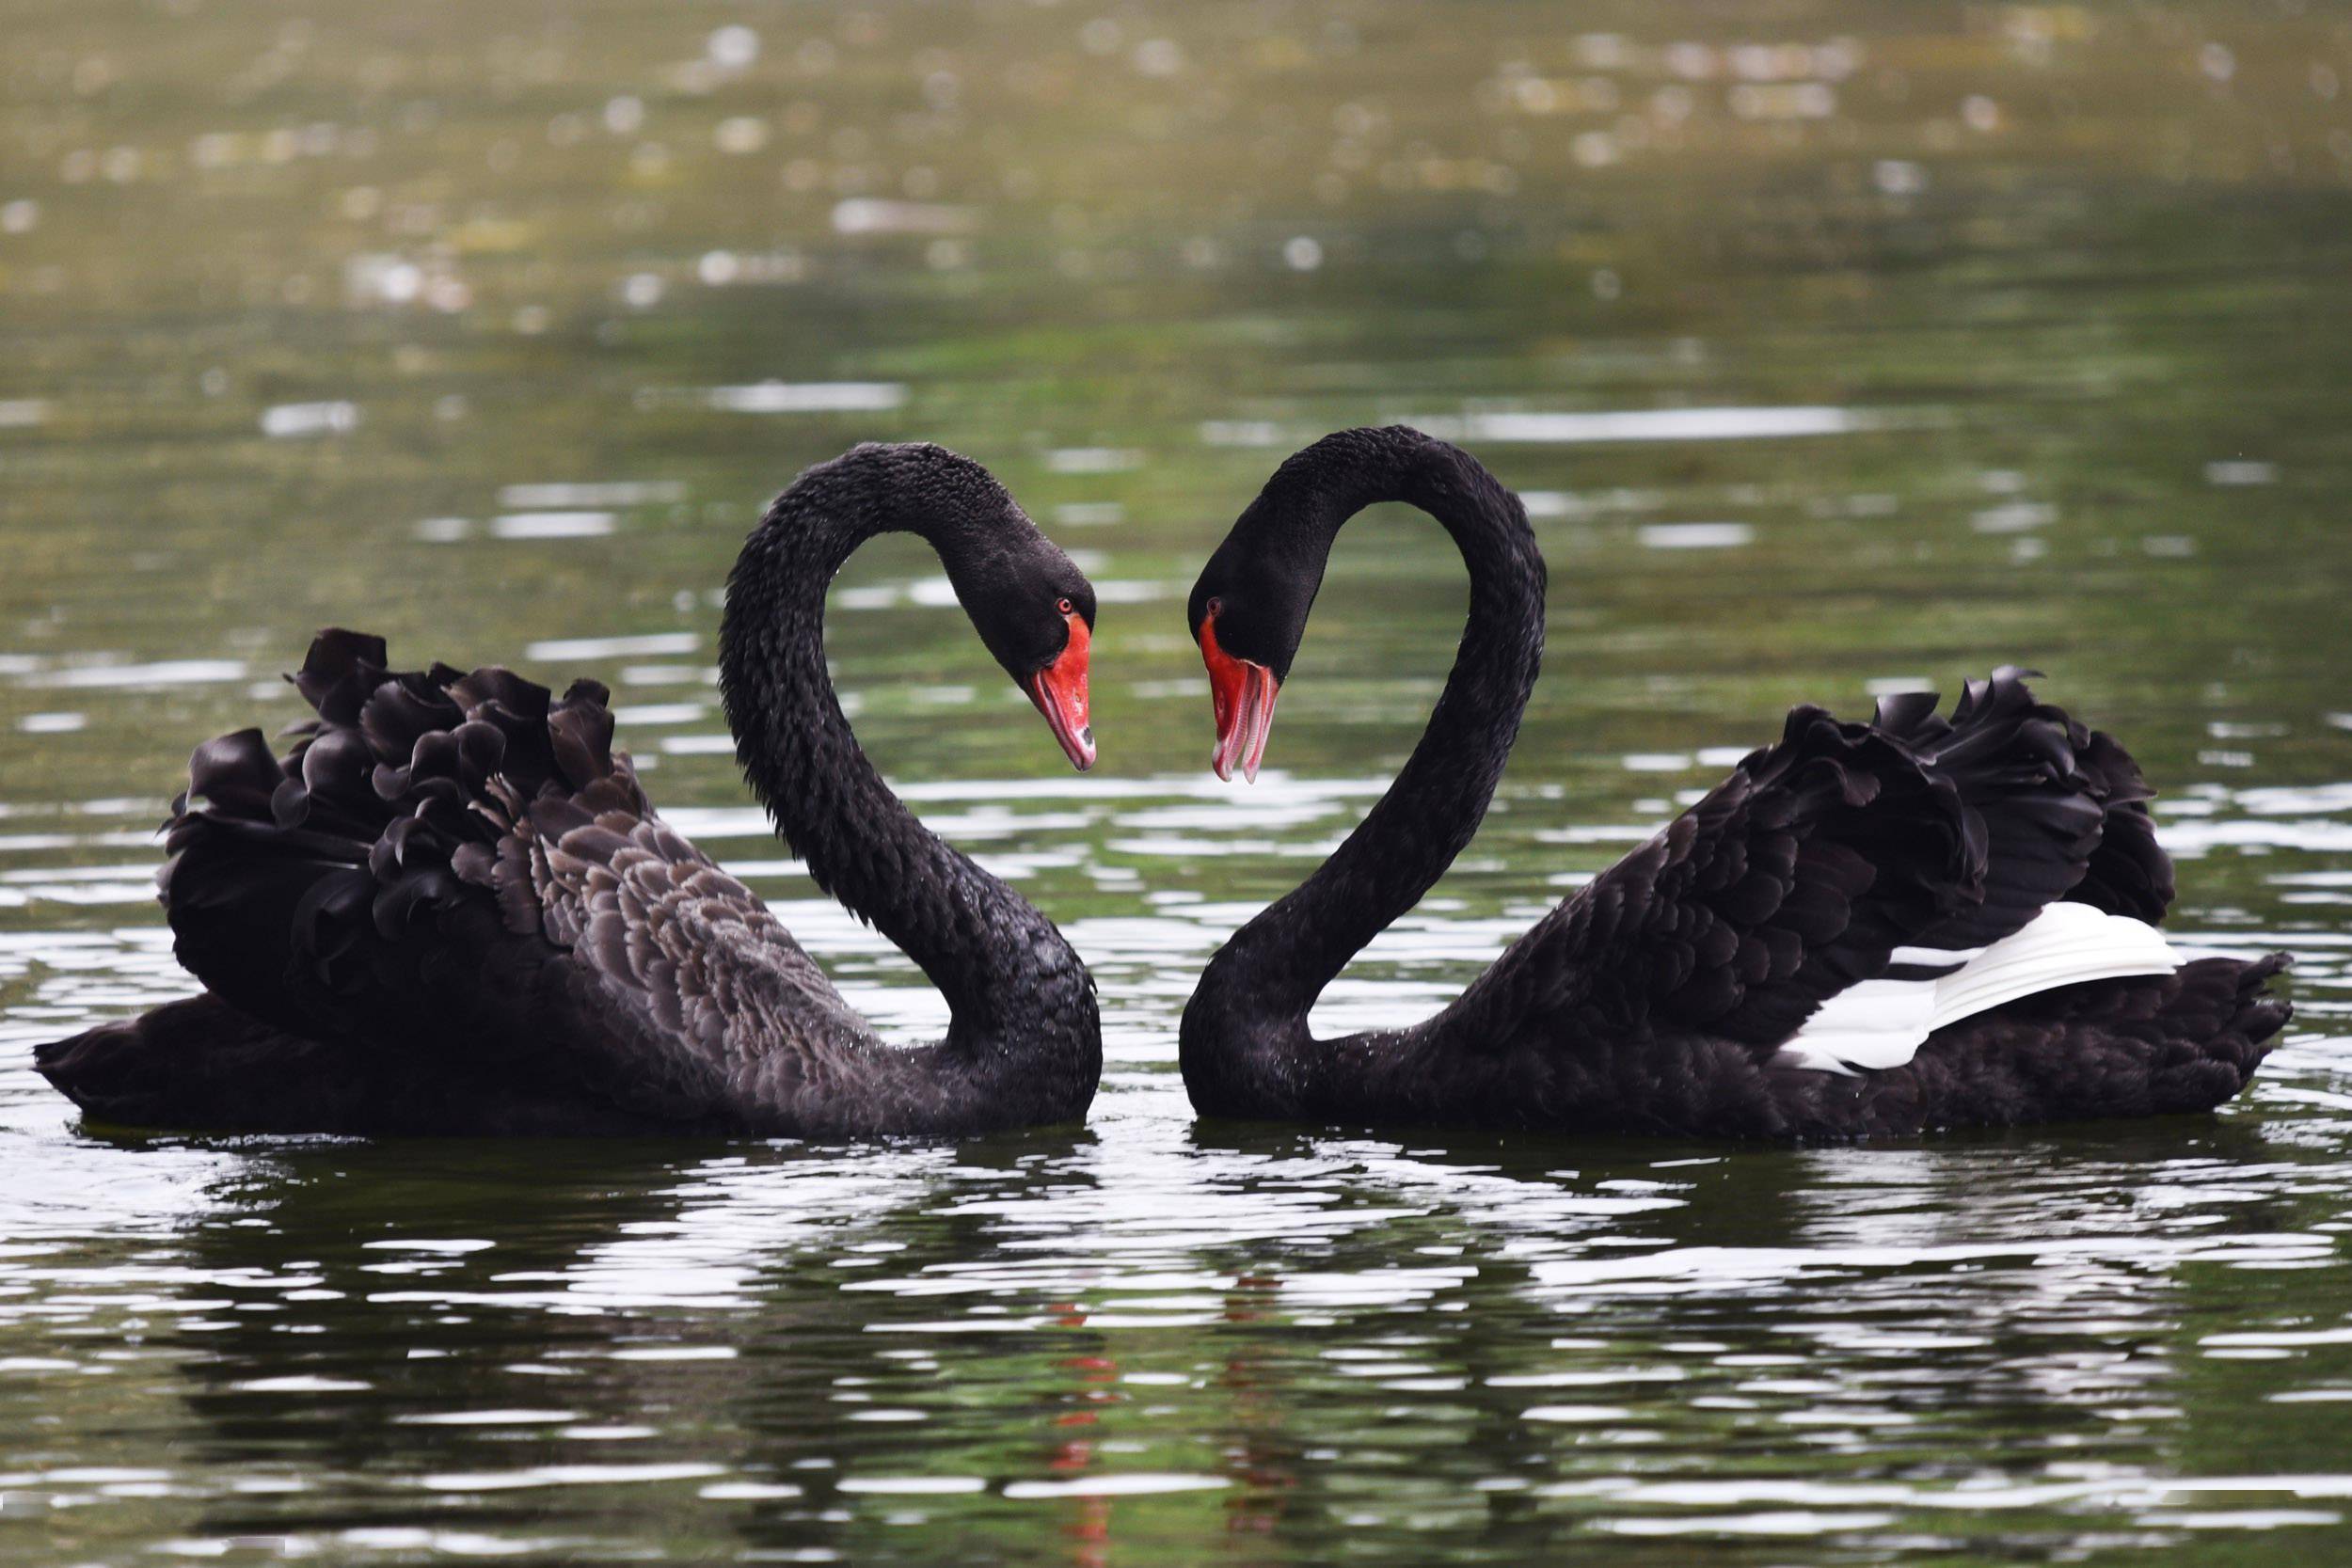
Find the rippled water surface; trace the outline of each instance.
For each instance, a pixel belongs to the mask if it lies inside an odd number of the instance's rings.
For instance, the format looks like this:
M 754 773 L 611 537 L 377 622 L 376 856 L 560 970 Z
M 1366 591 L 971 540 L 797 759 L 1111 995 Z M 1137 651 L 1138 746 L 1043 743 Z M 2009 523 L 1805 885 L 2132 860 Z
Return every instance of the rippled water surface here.
M 1187 5 L 281 7 L 20 0 L 0 66 L 0 1557 L 27 1563 L 171 1561 L 1536 1562 L 2345 1561 L 2352 1539 L 2352 1075 L 2345 1067 L 2352 807 L 2344 498 L 2352 493 L 2352 12 L 2333 3 L 2093 6 Z M 763 499 L 852 439 L 922 436 L 985 460 L 1099 583 L 1098 774 L 1073 778 L 908 541 L 872 546 L 835 590 L 832 639 L 862 737 L 929 817 L 1055 914 L 1100 977 L 1111 1063 L 1089 1125 L 940 1148 L 194 1141 L 86 1129 L 28 1069 L 32 1044 L 186 991 L 151 901 L 152 828 L 195 740 L 297 707 L 275 674 L 329 621 L 388 633 L 397 655 L 605 678 L 658 800 L 778 907 L 859 1004 L 911 1039 L 944 1018 L 911 967 L 814 893 L 740 792 L 710 687 L 715 588 Z M 1256 788 L 1216 785 L 1184 587 L 1279 456 L 1327 428 L 1396 418 L 1465 441 L 1526 496 L 1552 566 L 1549 669 L 1493 816 L 1455 871 L 1326 997 L 1328 1027 L 1417 1015 L 1777 725 L 1781 710 L 2021 662 L 2131 742 L 2157 784 L 2190 946 L 2297 952 L 2296 1024 L 2249 1096 L 2214 1118 L 1789 1153 L 1196 1123 L 1174 1069 L 1175 1016 L 1215 943 L 1338 841 L 1418 735 L 1460 623 L 1460 566 L 1423 520 L 1375 513 L 1345 536 Z

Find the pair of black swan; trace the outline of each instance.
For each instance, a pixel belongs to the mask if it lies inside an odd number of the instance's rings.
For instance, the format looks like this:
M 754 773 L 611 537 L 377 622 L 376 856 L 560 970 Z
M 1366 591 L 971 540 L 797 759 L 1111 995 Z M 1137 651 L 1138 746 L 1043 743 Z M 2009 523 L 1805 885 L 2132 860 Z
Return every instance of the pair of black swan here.
M 719 658 L 743 771 L 816 880 L 915 958 L 953 1008 L 946 1039 L 914 1051 L 884 1046 L 755 896 L 657 817 L 612 737 L 604 689 L 582 681 L 560 699 L 501 669 L 392 673 L 378 639 L 323 633 L 294 683 L 318 712 L 281 762 L 253 730 L 199 747 L 171 820 L 162 891 L 181 958 L 207 992 L 39 1050 L 39 1069 L 97 1120 L 211 1130 L 501 1133 L 685 1130 L 803 1136 L 965 1132 L 1079 1118 L 1102 1065 L 1092 978 L 1054 926 L 1020 896 L 919 826 L 858 750 L 826 677 L 821 624 L 825 588 L 856 546 L 882 531 L 913 531 L 932 544 L 985 644 L 1037 704 L 1074 766 L 1091 766 L 1086 676 L 1096 601 L 1084 578 L 978 466 L 933 446 L 864 447 L 802 476 L 755 528 L 731 575 Z M 1407 1028 L 1317 1041 L 1306 1022 L 1319 992 L 1366 942 L 1417 902 L 1470 840 L 1491 799 L 1538 671 L 1546 570 L 1518 500 L 1467 453 L 1407 429 L 1342 432 L 1286 461 L 1213 557 L 1187 606 L 1212 684 L 1218 774 L 1254 773 L 1338 530 L 1367 504 L 1406 500 L 1448 528 L 1470 570 L 1470 625 L 1429 728 L 1390 792 L 1312 878 L 1242 928 L 1213 958 L 1182 1019 L 1181 1065 L 1204 1116 L 1793 1140 L 2211 1109 L 2242 1089 L 2290 1011 L 2263 989 L 2285 959 L 2181 961 L 2154 929 L 2173 892 L 2137 768 L 2116 743 L 2036 700 L 2014 670 L 1972 684 L 1948 718 L 1927 696 L 1888 699 L 1868 725 L 1803 707 L 1723 785 L 1546 917 L 1439 1015 Z

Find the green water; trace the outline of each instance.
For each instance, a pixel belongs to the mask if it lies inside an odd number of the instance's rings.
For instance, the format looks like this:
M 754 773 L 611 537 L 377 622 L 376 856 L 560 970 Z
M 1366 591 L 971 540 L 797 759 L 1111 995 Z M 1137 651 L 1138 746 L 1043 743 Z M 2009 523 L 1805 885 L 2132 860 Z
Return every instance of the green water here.
M 2344 1066 L 2352 942 L 2352 8 L 2322 3 L 2023 7 L 1615 5 L 328 5 L 7 0 L 0 53 L 0 1558 L 24 1563 L 828 1560 L 917 1563 L 2343 1561 L 2352 1551 L 2352 1084 Z M 716 586 L 764 499 L 854 439 L 934 437 L 987 462 L 1099 584 L 1096 775 L 1075 779 L 904 540 L 869 548 L 836 589 L 831 635 L 861 737 L 937 827 L 1009 875 L 1068 930 L 1101 980 L 1111 1064 L 1089 1126 L 946 1147 L 368 1145 L 101 1138 L 29 1071 L 31 1044 L 184 991 L 151 898 L 151 828 L 197 739 L 298 707 L 276 678 L 321 623 L 383 631 L 398 655 L 608 679 L 657 800 L 769 897 L 863 1008 L 912 1039 L 944 1016 L 915 974 L 782 863 L 734 779 L 709 680 Z M 1397 418 L 1459 437 L 1527 497 L 1553 571 L 1548 671 L 1493 816 L 1455 871 L 1326 998 L 1327 1028 L 1417 1015 L 1809 699 L 1860 710 L 1873 689 L 2028 663 L 2054 697 L 2124 735 L 2158 786 L 2191 946 L 2297 952 L 2296 1028 L 2247 1099 L 2213 1119 L 1812 1152 L 1333 1134 L 1196 1124 L 1174 1070 L 1174 1019 L 1207 952 L 1338 840 L 1413 743 L 1460 625 L 1460 565 L 1424 520 L 1375 513 L 1345 535 L 1254 790 L 1214 784 L 1204 685 L 1180 613 L 1192 571 L 1281 454 L 1329 428 Z

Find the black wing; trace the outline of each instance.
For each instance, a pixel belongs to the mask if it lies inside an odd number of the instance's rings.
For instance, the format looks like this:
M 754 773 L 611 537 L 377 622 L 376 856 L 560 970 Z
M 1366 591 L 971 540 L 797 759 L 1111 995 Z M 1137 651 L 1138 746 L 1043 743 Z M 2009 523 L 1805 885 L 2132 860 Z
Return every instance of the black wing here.
M 1969 682 L 1948 719 L 1938 715 L 1932 693 L 1908 694 L 1882 701 L 1874 727 L 1897 738 L 1929 769 L 1953 780 L 1984 841 L 1984 899 L 1951 925 L 1927 933 L 1919 945 L 1948 948 L 1977 947 L 2012 933 L 2050 902 L 2065 898 L 2155 925 L 2162 921 L 2175 894 L 2171 863 L 2155 841 L 2148 802 L 2153 795 L 2132 757 L 2113 738 L 2035 699 L 2026 682 L 2030 673 L 2005 666 L 1987 680 Z
M 1871 724 L 1842 723 L 1816 707 L 1794 709 L 1778 744 L 1749 755 L 1725 783 L 1538 924 L 1449 1009 L 1447 1036 L 1512 1047 L 1695 1034 L 1768 1050 L 1785 1040 L 1832 994 L 1885 971 L 1896 947 L 1976 948 L 2019 929 L 2046 903 L 2068 896 L 2150 921 L 2160 918 L 2171 894 L 2170 865 L 2154 843 L 2138 770 L 2117 744 L 2034 699 L 2021 672 L 2006 668 L 1969 687 L 1947 719 L 1929 694 L 1886 699 Z
M 791 1085 L 775 1059 L 850 1048 L 867 1035 L 863 1024 L 759 900 L 655 815 L 626 754 L 613 752 L 608 692 L 595 682 L 577 682 L 562 699 L 506 670 L 391 672 L 381 639 L 336 629 L 320 634 L 294 683 L 316 711 L 281 760 L 254 729 L 209 741 L 192 758 L 190 790 L 174 807 L 161 887 L 181 961 L 216 994 L 250 1016 L 304 1037 L 473 1067 L 488 1053 L 649 1114 L 705 1119 L 724 1105 L 746 1063 L 765 1057 L 769 1087 Z

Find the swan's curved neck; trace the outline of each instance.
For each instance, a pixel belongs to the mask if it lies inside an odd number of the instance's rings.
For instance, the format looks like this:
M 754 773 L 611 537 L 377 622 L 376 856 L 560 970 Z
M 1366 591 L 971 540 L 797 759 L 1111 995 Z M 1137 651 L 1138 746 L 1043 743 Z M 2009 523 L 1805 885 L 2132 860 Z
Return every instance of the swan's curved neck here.
M 922 826 L 865 755 L 844 716 L 827 668 L 822 630 L 827 587 L 853 551 L 877 533 L 910 531 L 928 540 L 955 575 L 964 554 L 989 547 L 969 518 L 895 506 L 887 487 L 838 463 L 813 470 L 777 499 L 750 536 L 729 579 L 720 652 L 721 683 L 741 768 L 785 838 L 817 883 L 912 958 L 951 1006 L 952 1021 L 942 1053 L 989 1088 L 1023 1099 L 1025 1120 L 1052 1120 L 1065 1100 L 1082 1111 L 1099 1068 L 1099 1029 L 1089 979 L 1082 963 L 1049 920 L 1007 885 Z
M 1184 1022 L 1187 1067 L 1246 1050 L 1262 1052 L 1308 1044 L 1306 1013 L 1355 953 L 1418 902 L 1470 840 L 1491 800 L 1538 673 L 1544 636 L 1545 566 L 1519 500 L 1467 454 L 1406 430 L 1373 433 L 1337 473 L 1278 477 L 1236 530 L 1262 528 L 1290 536 L 1265 540 L 1267 558 L 1299 562 L 1317 576 L 1339 531 L 1355 514 L 1378 501 L 1407 501 L 1445 527 L 1462 553 L 1470 581 L 1468 621 L 1452 671 L 1422 736 L 1388 793 L 1313 876 L 1243 927 L 1210 963 Z

